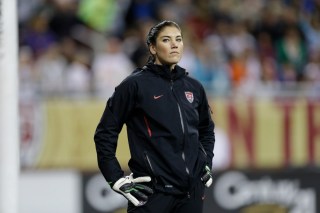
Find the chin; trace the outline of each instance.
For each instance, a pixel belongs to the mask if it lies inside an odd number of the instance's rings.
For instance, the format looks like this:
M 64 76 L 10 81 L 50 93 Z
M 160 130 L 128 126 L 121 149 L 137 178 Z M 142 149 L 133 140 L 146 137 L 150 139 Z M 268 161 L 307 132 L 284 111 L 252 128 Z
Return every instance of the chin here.
M 181 60 L 179 59 L 175 60 L 170 60 L 169 59 L 168 64 L 176 64 Z

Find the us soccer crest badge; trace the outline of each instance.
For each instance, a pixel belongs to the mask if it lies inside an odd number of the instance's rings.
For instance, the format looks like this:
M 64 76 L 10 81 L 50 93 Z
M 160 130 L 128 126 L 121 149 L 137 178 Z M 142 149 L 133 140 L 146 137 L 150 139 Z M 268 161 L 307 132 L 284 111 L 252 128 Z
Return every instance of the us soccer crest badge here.
M 194 101 L 194 97 L 192 92 L 186 91 L 185 94 L 187 100 L 191 103 Z

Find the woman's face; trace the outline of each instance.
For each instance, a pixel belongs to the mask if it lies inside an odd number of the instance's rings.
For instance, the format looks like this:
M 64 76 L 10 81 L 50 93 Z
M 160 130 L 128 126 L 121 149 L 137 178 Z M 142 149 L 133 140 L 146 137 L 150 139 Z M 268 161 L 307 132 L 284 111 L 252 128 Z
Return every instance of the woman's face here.
M 150 52 L 155 56 L 155 64 L 164 65 L 168 65 L 172 68 L 179 62 L 182 56 L 183 50 L 183 42 L 181 33 L 179 29 L 173 26 L 166 26 L 168 27 L 164 27 L 157 37 L 155 45 L 151 44 L 149 48 L 150 48 Z

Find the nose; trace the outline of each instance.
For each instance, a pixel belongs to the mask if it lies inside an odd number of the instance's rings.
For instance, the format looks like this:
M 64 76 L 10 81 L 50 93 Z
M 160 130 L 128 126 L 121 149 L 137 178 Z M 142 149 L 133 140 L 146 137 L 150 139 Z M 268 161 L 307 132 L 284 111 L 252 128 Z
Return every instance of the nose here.
M 177 42 L 173 40 L 171 43 L 171 48 L 177 48 Z

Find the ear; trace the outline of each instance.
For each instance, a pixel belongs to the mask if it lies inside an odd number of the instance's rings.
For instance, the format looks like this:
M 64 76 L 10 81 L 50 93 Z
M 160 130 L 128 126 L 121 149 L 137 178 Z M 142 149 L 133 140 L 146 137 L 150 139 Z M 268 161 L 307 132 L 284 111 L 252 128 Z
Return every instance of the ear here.
M 149 47 L 149 49 L 151 53 L 151 54 L 155 55 L 156 53 L 156 47 L 155 46 L 151 44 Z

